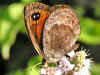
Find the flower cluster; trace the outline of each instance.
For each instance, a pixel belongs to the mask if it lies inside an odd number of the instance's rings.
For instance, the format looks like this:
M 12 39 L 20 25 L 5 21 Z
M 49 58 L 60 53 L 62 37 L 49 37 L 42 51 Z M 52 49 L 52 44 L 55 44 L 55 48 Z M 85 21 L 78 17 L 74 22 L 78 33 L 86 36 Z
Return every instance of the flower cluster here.
M 81 51 L 75 52 L 73 51 L 67 55 L 71 56 L 69 57 L 65 57 L 65 56 L 60 59 L 62 60 L 59 61 L 57 66 L 55 67 L 49 67 L 41 68 L 40 73 L 40 75 L 90 75 L 89 69 L 90 67 L 91 60 L 86 58 L 87 55 L 85 51 Z

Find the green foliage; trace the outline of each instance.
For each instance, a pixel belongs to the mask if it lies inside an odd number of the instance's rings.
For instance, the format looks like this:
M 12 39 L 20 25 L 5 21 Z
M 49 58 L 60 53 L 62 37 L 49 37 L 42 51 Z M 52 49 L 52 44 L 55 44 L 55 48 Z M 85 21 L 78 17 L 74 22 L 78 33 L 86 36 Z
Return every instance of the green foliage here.
M 39 72 L 42 60 L 43 59 L 39 56 L 37 56 L 29 60 L 29 62 L 27 66 L 28 67 L 23 70 L 20 69 L 16 71 L 5 74 L 8 75 L 39 75 L 40 72 Z
M 85 17 L 81 18 L 80 17 L 81 30 L 81 34 L 79 40 L 84 43 L 87 44 L 91 45 L 95 45 L 100 44 L 100 25 L 99 21 L 94 20 L 89 18 L 83 18 Z
M 1 15 L 0 16 L 0 39 L 1 53 L 4 59 L 7 59 L 5 60 L 9 59 L 10 55 L 10 48 L 14 43 L 15 42 L 17 33 L 20 32 L 25 33 L 24 19 L 23 16 L 23 9 L 25 5 L 25 2 L 24 4 L 25 1 L 27 2 L 26 3 L 30 2 L 30 0 L 22 0 L 23 2 L 21 3 L 14 3 L 10 5 L 6 8 L 1 6 L 0 9 L 0 14 L 3 14 Z M 34 2 L 35 1 L 39 1 L 37 0 L 31 0 L 32 1 Z
M 7 7 L 9 8 L 2 8 L 2 12 L 0 12 L 0 14 L 3 14 L 1 15 L 0 16 L 0 24 L 1 22 L 0 27 L 0 38 L 1 50 L 2 48 L 1 52 L 4 59 L 8 59 L 9 57 L 10 48 L 14 42 L 16 38 L 16 35 L 19 31 L 24 32 L 25 32 L 24 24 L 23 20 L 22 15 L 23 12 L 22 12 L 24 5 L 25 4 L 19 3 L 15 3 L 9 6 Z
M 39 72 L 42 60 L 43 59 L 39 56 L 35 57 L 33 60 L 33 58 L 29 61 L 28 66 L 25 71 L 26 71 L 25 74 L 28 75 L 39 75 L 40 72 Z
M 84 8 L 76 6 L 75 8 L 74 6 L 74 10 L 76 14 L 77 12 L 78 17 L 82 17 L 83 16 L 85 12 Z
M 91 71 L 92 75 L 100 75 L 100 64 L 98 64 L 94 63 L 96 64 L 92 65 Z
M 83 14 L 84 16 L 84 8 L 80 7 L 82 8 L 79 7 L 78 7 L 74 8 L 74 9 L 78 16 L 80 21 L 81 29 L 81 34 L 79 40 L 79 41 L 89 45 L 99 45 L 100 43 L 100 22 L 98 20 L 92 19 L 88 17 L 84 17 Z M 98 11 L 98 13 L 99 13 L 99 12 Z
M 12 72 L 11 72 L 5 75 L 25 75 L 24 72 L 23 72 L 19 70 L 18 71 Z
M 94 12 L 96 17 L 100 17 L 100 0 L 98 0 L 98 2 L 96 3 L 99 3 L 94 6 L 95 7 L 94 11 L 95 10 Z
M 22 0 L 20 1 L 26 4 L 32 2 L 39 2 L 41 0 Z

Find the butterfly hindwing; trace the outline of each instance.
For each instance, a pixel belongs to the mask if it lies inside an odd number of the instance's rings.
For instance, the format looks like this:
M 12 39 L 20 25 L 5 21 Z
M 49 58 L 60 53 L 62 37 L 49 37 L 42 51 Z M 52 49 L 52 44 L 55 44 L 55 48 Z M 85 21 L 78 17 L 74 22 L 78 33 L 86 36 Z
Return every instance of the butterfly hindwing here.
M 76 15 L 69 6 L 63 5 L 57 5 L 53 7 L 51 7 L 50 11 L 51 9 L 51 13 L 50 15 L 46 21 L 44 26 L 43 35 L 43 46 L 44 54 L 46 55 L 48 62 L 56 62 L 63 56 L 67 53 L 70 52 L 72 47 L 75 43 L 80 34 L 80 28 L 79 21 Z M 76 29 L 77 27 L 77 31 Z

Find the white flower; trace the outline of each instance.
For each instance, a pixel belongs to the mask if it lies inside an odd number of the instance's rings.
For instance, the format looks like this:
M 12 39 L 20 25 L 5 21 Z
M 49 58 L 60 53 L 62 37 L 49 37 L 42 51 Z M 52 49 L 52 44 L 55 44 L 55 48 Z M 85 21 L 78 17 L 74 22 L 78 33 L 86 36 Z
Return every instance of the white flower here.
M 54 75 L 63 75 L 63 72 L 59 69 L 55 71 Z
M 75 51 L 74 50 L 70 52 L 67 54 L 71 57 L 73 57 L 75 55 Z
M 40 75 L 41 74 L 45 75 L 46 73 L 46 71 L 43 67 L 40 71 Z

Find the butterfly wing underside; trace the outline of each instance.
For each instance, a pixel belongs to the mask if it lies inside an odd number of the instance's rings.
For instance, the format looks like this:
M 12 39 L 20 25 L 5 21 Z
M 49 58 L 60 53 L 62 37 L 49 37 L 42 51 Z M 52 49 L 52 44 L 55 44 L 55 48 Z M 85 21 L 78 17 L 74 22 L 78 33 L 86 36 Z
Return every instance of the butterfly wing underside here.
M 71 8 L 65 5 L 56 5 L 58 6 L 51 7 L 51 12 L 52 12 L 49 17 L 46 21 L 46 22 L 44 26 L 43 35 L 43 47 L 44 53 L 46 56 L 48 62 L 56 62 L 63 56 L 67 53 L 71 51 L 73 46 L 78 38 L 80 34 L 80 28 L 79 21 L 76 15 L 72 10 Z

